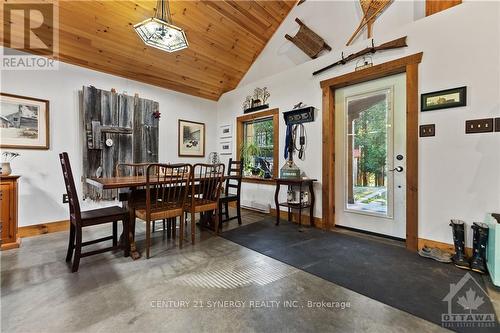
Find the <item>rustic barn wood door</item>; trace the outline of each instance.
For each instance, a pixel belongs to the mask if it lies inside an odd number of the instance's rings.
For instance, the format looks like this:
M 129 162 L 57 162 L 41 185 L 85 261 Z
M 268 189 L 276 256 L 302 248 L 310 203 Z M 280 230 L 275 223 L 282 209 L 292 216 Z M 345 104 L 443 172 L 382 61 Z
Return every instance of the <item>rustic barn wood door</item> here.
M 80 94 L 84 134 L 83 161 L 83 178 L 94 177 L 115 177 L 115 168 L 118 163 L 158 162 L 158 128 L 159 120 L 152 115 L 159 110 L 158 102 L 124 94 L 118 94 L 113 91 L 106 91 L 90 87 L 84 87 Z M 101 192 L 85 183 L 83 179 L 83 197 L 95 200 L 114 200 L 117 196 L 117 190 L 109 190 Z

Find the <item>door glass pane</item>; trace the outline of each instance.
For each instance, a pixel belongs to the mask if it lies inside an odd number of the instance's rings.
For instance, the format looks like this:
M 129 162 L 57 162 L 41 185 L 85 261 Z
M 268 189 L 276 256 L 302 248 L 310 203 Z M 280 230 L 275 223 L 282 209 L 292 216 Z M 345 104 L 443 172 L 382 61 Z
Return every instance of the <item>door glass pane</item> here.
M 374 214 L 388 217 L 392 216 L 392 172 L 388 172 L 388 166 L 392 160 L 392 112 L 391 89 L 384 89 L 372 93 L 348 97 L 346 101 L 347 121 L 345 133 L 346 151 L 346 162 L 345 171 L 346 187 L 345 204 L 346 210 L 368 214 Z

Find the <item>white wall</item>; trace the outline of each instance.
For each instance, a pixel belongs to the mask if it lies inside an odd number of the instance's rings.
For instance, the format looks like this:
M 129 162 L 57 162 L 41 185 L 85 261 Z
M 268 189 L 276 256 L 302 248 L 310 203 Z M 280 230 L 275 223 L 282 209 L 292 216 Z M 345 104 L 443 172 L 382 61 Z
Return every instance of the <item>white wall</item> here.
M 294 7 L 273 36 L 240 83 L 240 87 L 265 77 L 279 73 L 304 63 L 313 61 L 292 43 L 284 38 L 285 34 L 294 36 L 299 29 L 299 25 L 294 20 L 298 18 L 319 35 L 335 50 L 344 49 L 347 41 L 357 27 L 363 15 L 361 8 L 358 1 L 334 0 L 309 0 L 298 6 Z M 423 17 L 425 5 L 424 1 L 395 0 L 380 16 L 372 28 L 376 42 L 379 36 L 384 36 L 396 28 L 412 22 L 416 19 Z M 364 30 L 353 40 L 353 44 L 364 44 L 367 34 Z
M 408 48 L 375 54 L 373 60 L 377 64 L 422 51 L 424 54 L 419 73 L 419 92 L 422 93 L 466 85 L 468 89 L 467 107 L 419 113 L 419 124 L 436 123 L 436 137 L 419 139 L 419 237 L 448 243 L 452 242 L 449 222 L 450 218 L 461 218 L 469 224 L 483 219 L 485 212 L 500 211 L 500 133 L 464 135 L 464 121 L 470 119 L 500 116 L 500 27 L 500 4 L 496 2 L 467 2 L 443 12 L 411 22 L 413 18 L 421 18 L 420 4 L 411 5 L 395 3 L 392 11 L 388 10 L 375 25 L 375 36 L 377 44 L 402 36 L 408 35 Z M 295 10 L 301 12 L 300 17 L 332 45 L 333 51 L 315 60 L 296 61 L 298 50 L 283 51 L 279 46 L 287 43 L 283 36 L 294 25 L 295 13 L 290 14 L 237 89 L 223 95 L 218 104 L 218 124 L 235 123 L 235 118 L 242 114 L 241 105 L 246 95 L 250 95 L 256 86 L 267 86 L 271 94 L 270 107 L 286 111 L 299 101 L 318 107 L 316 122 L 306 124 L 308 136 L 307 159 L 296 163 L 309 176 L 319 180 L 316 192 L 315 216 L 321 217 L 322 138 L 321 119 L 321 92 L 319 81 L 355 70 L 355 62 L 328 71 L 317 77 L 312 76 L 313 71 L 338 60 L 341 51 L 348 55 L 368 45 L 367 41 L 359 40 L 351 47 L 342 49 L 340 45 L 349 38 L 352 28 L 345 29 L 343 23 L 358 21 L 359 15 L 348 10 L 349 6 L 357 6 L 357 2 L 344 3 L 307 1 Z M 274 187 L 265 185 L 243 184 L 243 199 L 273 203 Z M 284 121 L 280 123 L 280 152 L 284 142 Z M 471 234 L 466 242 L 471 245 Z
M 62 203 L 62 195 L 65 191 L 58 154 L 65 151 L 69 154 L 76 180 L 80 179 L 82 172 L 82 139 L 79 127 L 81 122 L 78 104 L 78 91 L 85 85 L 92 85 L 98 88 L 108 90 L 114 88 L 119 92 L 126 92 L 130 95 L 138 93 L 140 97 L 158 101 L 161 113 L 159 135 L 159 161 L 177 162 L 182 161 L 193 163 L 207 159 L 186 158 L 182 159 L 177 156 L 178 118 L 206 123 L 206 154 L 216 149 L 216 102 L 198 98 L 76 66 L 60 63 L 57 71 L 1 71 L 1 92 L 46 99 L 50 101 L 50 150 L 26 150 L 4 149 L 22 154 L 12 162 L 13 173 L 20 175 L 19 200 L 19 225 L 23 226 L 68 219 L 68 206 Z M 113 202 L 96 203 L 86 199 L 82 204 L 82 209 L 88 209 L 104 205 L 116 204 Z M 76 181 L 80 194 L 82 185 Z

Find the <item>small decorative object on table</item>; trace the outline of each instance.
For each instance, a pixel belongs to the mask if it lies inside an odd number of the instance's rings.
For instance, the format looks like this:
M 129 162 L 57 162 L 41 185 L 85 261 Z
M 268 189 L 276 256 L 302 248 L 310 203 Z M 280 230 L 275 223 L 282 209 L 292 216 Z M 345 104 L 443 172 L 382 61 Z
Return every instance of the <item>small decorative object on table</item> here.
M 14 152 L 6 151 L 5 150 L 2 154 L 2 158 L 0 174 L 3 176 L 11 175 L 12 171 L 10 163 L 13 159 L 14 159 L 19 156 L 19 154 Z
M 210 152 L 208 158 L 208 163 L 211 164 L 219 164 L 220 162 L 219 154 L 216 152 Z

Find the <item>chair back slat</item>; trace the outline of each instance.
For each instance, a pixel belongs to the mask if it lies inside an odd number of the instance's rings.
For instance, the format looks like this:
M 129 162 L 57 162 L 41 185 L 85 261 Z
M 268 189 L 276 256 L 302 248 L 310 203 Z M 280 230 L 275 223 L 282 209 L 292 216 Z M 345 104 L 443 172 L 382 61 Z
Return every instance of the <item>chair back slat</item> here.
M 148 166 L 152 163 L 120 163 L 116 165 L 115 172 L 115 176 L 119 177 L 128 176 L 145 176 L 147 171 Z M 154 168 L 151 170 L 154 171 Z
M 166 210 L 178 208 L 182 209 L 186 201 L 188 190 L 191 183 L 192 169 L 191 165 L 187 164 L 149 164 L 146 170 L 146 210 L 148 215 L 155 210 Z
M 225 167 L 224 164 L 195 164 L 193 167 L 193 184 L 191 188 L 191 196 L 193 201 L 195 197 L 196 198 L 217 202 L 220 195 L 220 189 L 221 191 Z
M 225 194 L 229 196 L 229 189 L 232 188 L 237 189 L 236 194 L 239 198 L 240 195 L 242 178 L 243 174 L 243 160 L 234 160 L 230 157 L 228 165 L 228 172 L 225 187 Z
M 77 192 L 68 155 L 67 152 L 64 152 L 59 154 L 62 171 L 69 203 L 70 209 L 70 218 L 73 217 L 77 223 L 81 223 L 81 212 Z

